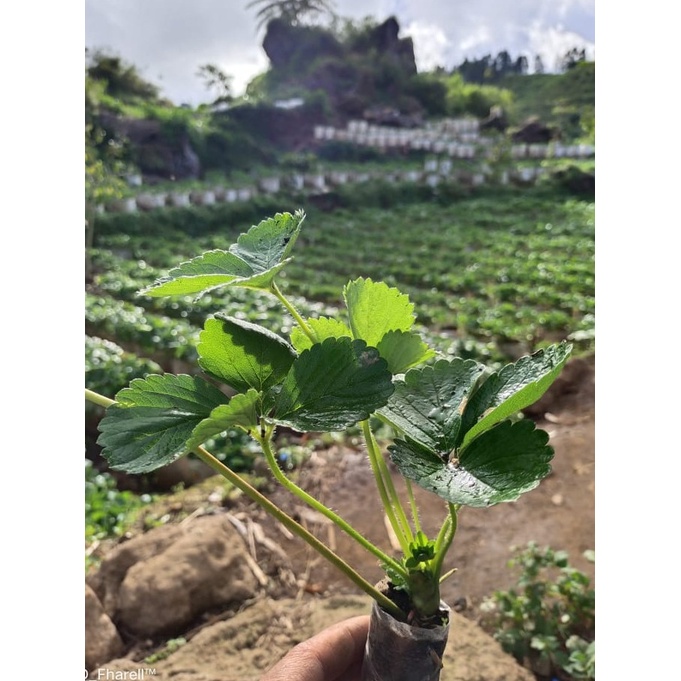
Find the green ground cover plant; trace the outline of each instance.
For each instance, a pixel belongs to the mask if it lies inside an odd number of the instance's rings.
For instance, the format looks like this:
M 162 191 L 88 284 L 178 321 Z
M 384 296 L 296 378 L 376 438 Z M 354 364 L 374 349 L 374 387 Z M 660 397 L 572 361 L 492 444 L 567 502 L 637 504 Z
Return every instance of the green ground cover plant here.
M 199 329 L 180 319 L 172 319 L 147 312 L 141 307 L 105 296 L 86 294 L 85 307 L 86 332 L 91 335 L 117 339 L 149 353 L 154 353 L 160 346 L 177 358 L 192 360 L 196 358 L 195 346 L 198 340 Z
M 85 537 L 86 547 L 91 547 L 103 539 L 114 538 L 122 536 L 131 520 L 139 509 L 153 501 L 153 496 L 148 494 L 139 495 L 132 492 L 118 489 L 114 476 L 108 472 L 102 472 L 96 469 L 91 461 L 86 459 L 85 464 Z M 94 563 L 90 553 L 86 550 L 86 569 Z
M 200 295 L 220 289 L 268 292 L 295 320 L 286 337 L 266 327 L 217 311 L 206 319 L 197 344 L 197 374 L 153 374 L 134 380 L 112 399 L 86 389 L 86 399 L 106 408 L 98 441 L 111 468 L 131 473 L 144 474 L 193 452 L 331 562 L 396 620 L 418 627 L 442 626 L 447 618 L 440 599 L 440 583 L 453 571 L 445 569 L 445 558 L 456 533 L 461 506 L 484 507 L 510 501 L 535 488 L 549 472 L 552 453 L 547 434 L 519 413 L 542 395 L 560 373 L 573 348 L 567 342 L 556 343 L 494 371 L 472 359 L 438 355 L 415 330 L 415 308 L 408 295 L 385 282 L 359 276 L 342 286 L 343 313 L 333 317 L 303 317 L 279 285 L 294 262 L 292 253 L 306 215 L 299 212 L 278 214 L 251 227 L 226 249 L 213 249 L 182 263 L 140 292 L 149 297 Z M 276 431 L 283 428 L 300 432 L 335 433 L 357 426 L 361 431 L 385 514 L 403 552 L 397 559 L 369 541 L 333 511 L 295 484 L 278 462 Z M 206 449 L 205 442 L 233 428 L 240 429 L 259 445 L 274 478 L 287 490 L 338 526 L 381 563 L 388 580 L 387 589 L 370 584 L 346 562 Z M 440 530 L 430 538 L 423 533 L 412 491 L 412 482 L 442 497 L 444 518 Z M 400 499 L 371 424 L 376 418 L 394 433 L 388 454 L 406 481 L 407 499 Z M 308 265 L 307 278 L 315 278 L 317 273 Z M 306 252 L 311 242 L 300 239 Z
M 499 641 L 504 649 L 542 678 L 581 679 L 592 681 L 595 677 L 595 592 L 585 574 L 571 566 L 567 553 L 547 547 L 540 547 L 533 541 L 525 547 L 517 547 L 508 565 L 518 574 L 517 587 L 506 591 L 497 591 L 483 603 L 483 627 Z M 587 558 L 594 560 L 593 552 L 588 552 Z
M 162 370 L 159 364 L 153 361 L 128 352 L 112 341 L 85 335 L 85 383 L 98 392 L 105 394 L 114 394 L 127 385 L 135 378 L 142 378 L 151 373 L 158 373 Z

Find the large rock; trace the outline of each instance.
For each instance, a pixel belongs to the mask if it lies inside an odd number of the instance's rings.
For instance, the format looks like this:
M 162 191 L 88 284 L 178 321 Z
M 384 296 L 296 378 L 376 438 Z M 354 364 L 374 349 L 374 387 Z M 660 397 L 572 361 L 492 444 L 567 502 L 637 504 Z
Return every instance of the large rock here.
M 359 115 L 378 100 L 387 100 L 390 105 L 398 106 L 403 114 L 420 113 L 422 108 L 417 100 L 407 95 L 405 85 L 417 72 L 412 38 L 399 38 L 400 27 L 395 17 L 391 17 L 382 23 L 368 30 L 354 40 L 340 43 L 332 32 L 317 26 L 291 25 L 280 19 L 269 21 L 263 43 L 263 47 L 279 80 L 291 86 L 313 92 L 324 92 L 330 111 L 341 117 Z M 392 74 L 386 81 L 386 73 Z
M 414 52 L 413 42 L 410 37 L 404 38 L 399 38 L 400 27 L 396 18 L 393 16 L 375 28 L 372 34 L 372 41 L 373 45 L 379 54 L 389 55 L 394 61 L 398 65 L 409 75 L 416 75 L 417 71 Z
M 509 125 L 507 117 L 505 112 L 501 106 L 496 105 L 491 107 L 488 117 L 480 121 L 480 130 L 495 130 L 499 132 L 505 132 Z
M 356 596 L 339 596 L 325 599 L 306 601 L 288 599 L 279 601 L 261 600 L 228 620 L 206 627 L 168 657 L 151 665 L 123 659 L 110 662 L 105 666 L 109 673 L 147 669 L 159 681 L 258 681 L 264 672 L 298 643 L 307 639 L 333 623 L 358 615 L 369 614 L 371 605 L 367 598 Z M 449 641 L 443 658 L 444 666 L 440 681 L 534 681 L 534 676 L 501 650 L 500 645 L 475 624 L 456 613 L 452 613 Z
M 516 143 L 537 144 L 547 144 L 558 137 L 559 131 L 555 128 L 542 123 L 537 117 L 531 117 L 516 131 L 512 135 L 512 141 Z
M 226 518 L 218 515 L 195 519 L 180 530 L 181 535 L 160 552 L 136 563 L 128 569 L 120 585 L 115 620 L 120 628 L 139 637 L 151 637 L 176 634 L 204 613 L 231 605 L 238 605 L 255 595 L 257 582 L 245 555 L 245 546 L 240 536 Z
M 86 584 L 85 589 L 85 668 L 91 671 L 103 663 L 122 654 L 124 649 L 124 644 L 115 626 L 105 611 L 101 603 L 92 589 Z
M 286 68 L 300 64 L 305 64 L 323 57 L 341 58 L 344 53 L 343 47 L 330 32 L 315 26 L 293 25 L 279 18 L 275 18 L 268 23 L 262 46 L 273 68 Z
M 144 176 L 168 179 L 198 179 L 202 173 L 201 163 L 198 156 L 191 145 L 187 131 L 170 131 L 156 120 L 125 117 L 103 110 L 99 115 L 99 125 L 115 134 L 119 139 L 127 140 L 132 148 L 135 162 Z
M 118 595 L 120 587 L 129 569 L 136 564 L 161 553 L 183 534 L 182 530 L 176 525 L 167 525 L 156 528 L 121 544 L 111 551 L 102 561 L 98 570 L 86 576 L 86 582 L 95 592 L 105 611 L 110 617 L 114 617 L 118 609 Z

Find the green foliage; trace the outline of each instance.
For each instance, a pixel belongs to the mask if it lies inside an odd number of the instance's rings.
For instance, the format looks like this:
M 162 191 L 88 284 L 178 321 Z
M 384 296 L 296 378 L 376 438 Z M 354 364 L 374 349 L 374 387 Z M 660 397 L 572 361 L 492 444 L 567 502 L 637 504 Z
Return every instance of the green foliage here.
M 465 82 L 461 74 L 455 72 L 443 79 L 446 90 L 446 111 L 449 116 L 458 117 L 466 114 L 482 118 L 487 117 L 492 106 L 500 106 L 505 110 L 509 108 L 513 101 L 513 93 L 508 89 L 490 85 L 482 85 Z
M 470 60 L 466 58 L 463 63 L 456 67 L 454 72 L 461 75 L 466 82 L 480 84 L 497 83 L 509 74 L 526 75 L 528 68 L 527 58 L 522 55 L 514 60 L 506 50 L 502 50 L 494 58 L 490 53 L 480 58 Z
M 270 145 L 244 122 L 246 118 L 236 120 L 233 111 L 247 105 L 243 105 L 224 112 L 214 112 L 208 119 L 204 125 L 201 137 L 196 144 L 196 151 L 206 171 L 215 170 L 220 170 L 228 173 L 237 170 L 247 170 L 253 167 L 270 166 L 277 164 L 277 155 Z M 250 97 L 248 107 L 254 107 L 250 102 Z
M 137 495 L 132 492 L 119 490 L 112 474 L 107 472 L 100 472 L 93 466 L 92 461 L 85 459 L 85 533 L 86 545 L 107 538 L 114 538 L 122 536 L 131 520 L 139 508 L 151 502 L 153 498 L 149 495 Z
M 417 203 L 384 205 L 392 210 L 341 210 L 324 216 L 324 228 L 319 230 L 314 222 L 307 233 L 306 256 L 317 272 L 314 281 L 305 276 L 304 267 L 294 260 L 287 269 L 290 292 L 335 303 L 339 286 L 360 271 L 391 284 L 398 283 L 416 304 L 421 322 L 434 330 L 453 330 L 459 338 L 500 344 L 511 342 L 535 350 L 538 342 L 575 331 L 594 310 L 593 205 L 582 202 L 557 199 L 555 190 L 543 197 L 538 193 L 473 197 L 440 206 L 429 203 Z M 392 185 L 386 185 L 386 196 L 400 200 Z M 368 247 L 358 250 L 354 246 L 361 238 Z
M 179 637 L 177 638 L 169 639 L 162 649 L 144 658 L 144 663 L 150 665 L 154 664 L 162 660 L 166 659 L 180 648 L 188 642 L 184 637 Z
M 198 341 L 199 330 L 183 320 L 146 313 L 142 307 L 104 296 L 100 297 L 87 293 L 85 302 L 86 334 L 106 338 L 113 338 L 122 343 L 127 343 L 148 353 L 153 353 L 160 347 L 164 348 L 176 357 L 191 360 L 196 358 L 195 346 Z
M 98 217 L 98 236 L 127 234 L 150 237 L 166 240 L 172 234 L 177 236 L 177 232 L 194 237 L 218 232 L 240 223 L 258 220 L 264 211 L 272 213 L 281 202 L 280 198 L 269 196 L 257 196 L 249 201 L 223 205 L 193 206 L 186 208 L 168 208 L 162 211 L 133 214 L 115 213 L 107 213 Z
M 439 77 L 430 73 L 420 73 L 412 77 L 406 84 L 405 89 L 405 93 L 417 100 L 422 107 L 428 117 L 440 117 L 448 115 L 448 88 L 446 83 Z
M 103 448 L 103 453 L 112 468 L 136 474 L 149 472 L 172 462 L 188 452 L 187 444 L 194 429 L 199 423 L 210 415 L 211 411 L 225 400 L 225 396 L 216 387 L 199 377 L 167 374 L 149 376 L 144 379 L 137 379 L 116 395 L 116 404 L 111 406 L 99 426 L 101 432 L 98 442 Z
M 128 63 L 120 57 L 109 53 L 103 50 L 96 50 L 88 55 L 88 66 L 86 72 L 88 76 L 94 80 L 105 83 L 106 93 L 120 100 L 134 101 L 138 99 L 147 100 L 158 100 L 159 88 L 143 79 L 134 65 Z
M 533 541 L 524 548 L 517 549 L 514 557 L 508 564 L 519 572 L 517 588 L 495 592 L 482 606 L 484 613 L 482 624 L 501 644 L 505 651 L 511 654 L 521 663 L 542 676 L 558 676 L 562 679 L 583 679 L 592 681 L 595 677 L 595 594 L 586 575 L 569 565 L 567 553 L 546 547 L 541 548 Z M 586 556 L 593 560 L 593 552 L 587 552 Z
M 206 320 L 199 346 L 199 364 L 205 372 L 237 390 L 245 392 L 252 388 L 261 392 L 280 382 L 288 372 L 296 356 L 291 346 L 276 334 L 263 327 L 217 313 L 217 318 Z
M 359 164 L 365 162 L 380 161 L 385 155 L 379 150 L 372 147 L 359 145 L 348 142 L 334 140 L 323 142 L 320 146 L 317 152 L 317 156 L 323 161 L 355 163 Z
M 535 74 L 522 76 L 510 75 L 503 79 L 500 84 L 505 88 L 513 92 L 513 105 L 507 110 L 512 123 L 517 125 L 529 117 L 535 116 L 548 125 L 556 126 L 560 128 L 566 141 L 581 140 L 588 143 L 593 141 L 592 131 L 595 107 L 595 62 L 580 62 L 563 74 Z
M 132 353 L 128 353 L 115 343 L 111 341 L 85 335 L 85 382 L 93 390 L 102 394 L 109 395 L 114 394 L 126 386 L 135 378 L 142 378 L 151 373 L 159 373 L 162 368 L 155 362 L 145 358 L 141 358 Z
M 169 273 L 168 277 L 155 283 L 140 293 L 152 296 L 183 295 L 210 291 L 221 286 L 237 286 L 267 290 L 276 275 L 289 261 L 288 256 L 296 240 L 304 215 L 299 212 L 293 216 L 279 213 L 272 218 L 262 221 L 240 236 L 236 244 L 232 245 L 228 251 L 217 250 L 209 252 L 181 265 Z
M 122 174 L 129 169 L 126 158 L 127 153 L 123 145 L 114 140 L 107 138 L 105 131 L 91 123 L 87 123 L 85 129 L 85 196 L 87 217 L 89 221 L 94 221 L 94 210 L 97 205 L 104 204 L 114 198 L 121 196 L 125 189 L 125 184 L 121 178 Z
M 522 494 L 534 488 L 551 471 L 548 463 L 553 455 L 546 433 L 536 429 L 531 421 L 514 422 L 507 420 L 540 398 L 560 372 L 571 350 L 571 346 L 563 344 L 521 359 L 485 377 L 483 365 L 470 360 L 439 360 L 434 365 L 412 369 L 401 379 L 396 379 L 394 395 L 378 413 L 403 434 L 389 448 L 393 461 L 404 476 L 452 503 L 480 507 L 517 499 Z

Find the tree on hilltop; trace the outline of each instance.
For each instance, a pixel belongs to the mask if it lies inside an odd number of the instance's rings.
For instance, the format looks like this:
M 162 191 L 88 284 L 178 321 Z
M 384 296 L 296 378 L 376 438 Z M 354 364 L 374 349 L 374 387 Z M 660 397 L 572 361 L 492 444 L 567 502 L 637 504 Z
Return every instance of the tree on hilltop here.
M 232 102 L 234 98 L 232 90 L 232 83 L 233 77 L 229 75 L 217 65 L 208 63 L 200 66 L 196 74 L 203 80 L 206 87 L 216 93 L 217 97 L 213 103 L 215 104 Z
M 281 19 L 291 25 L 299 25 L 304 23 L 304 19 L 327 14 L 335 16 L 333 0 L 251 0 L 247 3 L 246 8 L 259 7 L 256 16 L 259 29 L 273 19 Z

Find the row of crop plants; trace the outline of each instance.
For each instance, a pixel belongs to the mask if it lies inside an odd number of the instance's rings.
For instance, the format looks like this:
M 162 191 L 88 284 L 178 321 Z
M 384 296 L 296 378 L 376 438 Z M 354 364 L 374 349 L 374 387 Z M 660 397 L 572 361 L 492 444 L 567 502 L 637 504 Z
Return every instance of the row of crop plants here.
M 418 322 L 432 334 L 438 334 L 446 350 L 453 344 L 460 350 L 466 342 L 470 351 L 501 360 L 504 353 L 536 349 L 543 342 L 571 336 L 593 339 L 594 315 L 594 246 L 593 203 L 525 196 L 521 197 L 467 199 L 444 206 L 432 202 L 409 204 L 394 212 L 372 208 L 327 212 L 311 211 L 305 223 L 298 249 L 305 249 L 306 270 L 295 261 L 289 266 L 285 284 L 302 310 L 334 316 L 341 302 L 337 298 L 339 286 L 359 275 L 382 279 L 409 293 L 419 313 Z M 226 248 L 247 225 L 235 224 L 193 239 L 178 231 L 166 234 L 163 240 L 144 235 L 108 234 L 101 236 L 94 254 L 96 277 L 86 297 L 86 331 L 91 337 L 105 339 L 169 369 L 172 362 L 193 361 L 200 323 L 207 312 L 221 311 L 288 332 L 292 323 L 271 296 L 243 290 L 219 290 L 198 300 L 138 297 L 136 292 L 167 272 L 173 266 L 209 248 Z

